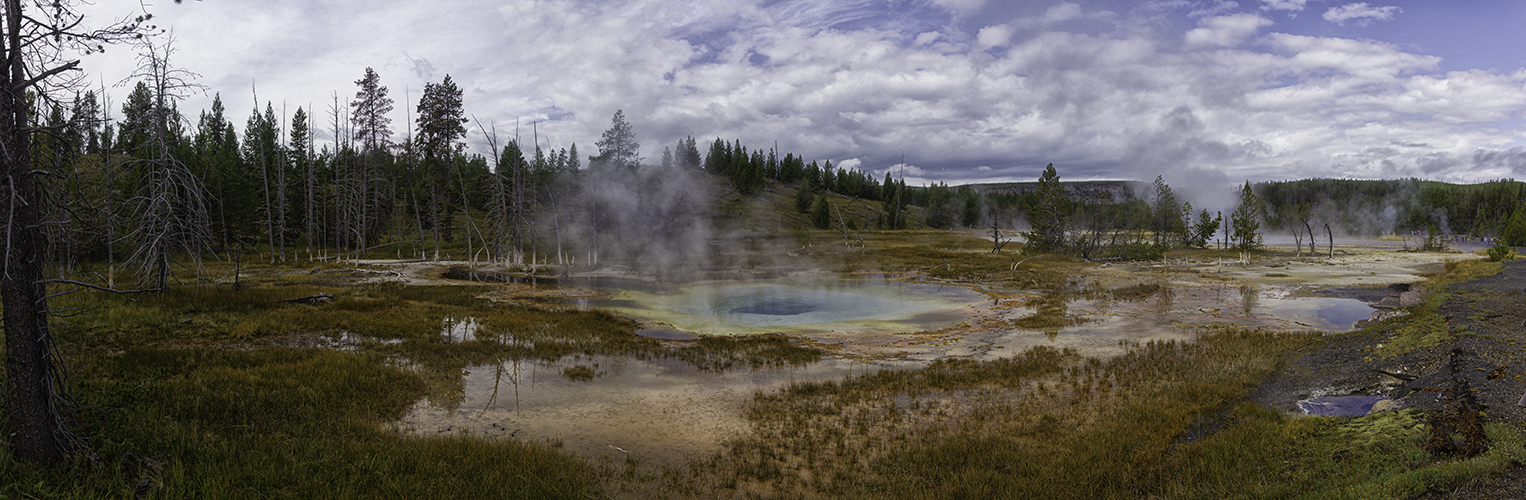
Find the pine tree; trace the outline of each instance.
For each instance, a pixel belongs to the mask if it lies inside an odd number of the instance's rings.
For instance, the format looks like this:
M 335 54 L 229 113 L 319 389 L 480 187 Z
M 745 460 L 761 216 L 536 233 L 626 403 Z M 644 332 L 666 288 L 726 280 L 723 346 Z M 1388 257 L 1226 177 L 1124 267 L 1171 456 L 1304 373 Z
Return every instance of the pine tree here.
M 434 239 L 435 258 L 439 257 L 441 239 L 451 240 L 450 222 L 453 212 L 450 206 L 452 176 L 458 141 L 465 135 L 464 125 L 466 121 L 462 107 L 462 92 L 453 82 L 450 76 L 446 75 L 440 84 L 430 83 L 426 85 L 417 110 L 418 141 L 422 149 L 424 165 L 424 174 Z
M 1040 177 L 1034 205 L 1028 211 L 1028 220 L 1031 230 L 1022 233 L 1027 241 L 1023 249 L 1023 253 L 1059 252 L 1065 249 L 1068 220 L 1068 200 L 1065 196 L 1054 166 L 1051 162 Z
M 1191 235 L 1189 239 L 1189 245 L 1195 248 L 1206 248 L 1211 241 L 1221 222 L 1220 217 L 1213 216 L 1207 209 L 1203 209 L 1197 216 L 1197 221 L 1192 225 Z
M 122 106 L 123 120 L 118 130 L 118 137 L 115 144 L 119 153 L 142 159 L 150 158 L 150 154 L 147 150 L 154 123 L 153 117 L 154 95 L 147 82 L 139 81 Z
M 1239 205 L 1231 216 L 1231 222 L 1233 233 L 1233 243 L 1240 251 L 1242 260 L 1248 259 L 1249 253 L 1262 245 L 1262 238 L 1258 232 L 1262 215 L 1262 207 L 1260 198 L 1253 192 L 1248 180 L 1241 189 Z
M 388 139 L 391 135 L 390 123 L 391 119 L 388 115 L 393 109 L 393 101 L 388 95 L 388 88 L 380 84 L 379 76 L 371 67 L 367 67 L 361 80 L 354 81 L 360 88 L 351 104 L 351 119 L 354 126 L 354 138 L 361 143 L 364 152 L 372 152 L 386 147 Z
M 1154 188 L 1154 196 L 1152 224 L 1154 231 L 1155 244 L 1164 249 L 1174 246 L 1180 234 L 1185 233 L 1185 226 L 1183 222 L 1184 211 L 1176 199 L 1172 190 L 1164 181 L 1162 176 L 1157 176 L 1153 184 Z
M 595 143 L 600 152 L 599 156 L 590 159 L 592 168 L 595 158 L 611 167 L 634 169 L 640 164 L 639 145 L 632 127 L 626 120 L 622 110 L 617 110 L 612 119 L 611 126 L 602 135 L 601 140 Z
M 680 167 L 687 169 L 700 169 L 703 165 L 703 159 L 697 147 L 696 140 L 692 136 L 680 141 L 680 146 L 677 153 L 677 162 Z
M 795 209 L 800 213 L 805 214 L 810 212 L 812 207 L 812 203 L 814 199 L 814 190 L 808 181 L 801 184 L 796 196 L 795 203 Z
M 830 227 L 831 220 L 830 205 L 826 193 L 824 192 L 819 196 L 811 213 L 811 222 L 814 227 L 818 229 L 826 229 Z

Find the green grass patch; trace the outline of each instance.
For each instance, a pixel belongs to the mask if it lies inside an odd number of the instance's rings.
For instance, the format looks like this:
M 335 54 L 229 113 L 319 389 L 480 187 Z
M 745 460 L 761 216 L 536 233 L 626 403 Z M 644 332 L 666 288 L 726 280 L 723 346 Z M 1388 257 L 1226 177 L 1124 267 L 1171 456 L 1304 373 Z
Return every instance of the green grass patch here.
M 1435 312 L 1433 308 L 1419 307 L 1417 312 L 1408 317 L 1380 325 L 1377 329 L 1378 333 L 1387 335 L 1386 339 L 1372 349 L 1373 355 L 1381 359 L 1387 359 L 1419 349 L 1439 345 L 1452 339 L 1453 335 L 1445 319 Z
M 1519 430 L 1507 426 L 1487 423 L 1486 430 L 1494 445 L 1490 451 L 1469 460 L 1437 459 L 1423 449 L 1430 434 L 1424 414 L 1414 410 L 1376 414 L 1347 421 L 1333 417 L 1313 418 L 1288 417 L 1246 403 L 1234 408 L 1233 425 L 1201 442 L 1186 446 L 1169 465 L 1177 479 L 1165 495 L 1174 498 L 1311 498 L 1396 499 L 1411 498 L 1426 491 L 1443 489 L 1471 477 L 1494 473 L 1520 464 L 1526 453 Z
M 99 459 L 49 471 L 0 456 L 0 475 L 15 480 L 0 486 L 0 496 L 31 497 L 124 498 L 141 486 L 152 491 L 154 498 L 423 498 L 478 498 L 506 496 L 528 498 L 585 498 L 597 495 L 598 480 L 591 465 L 545 444 L 460 438 L 410 438 L 381 428 L 382 423 L 399 417 L 425 390 L 419 377 L 391 366 L 381 356 L 310 349 L 271 349 L 256 351 L 135 349 L 116 356 L 77 391 L 95 411 L 87 413 L 81 429 L 93 438 Z

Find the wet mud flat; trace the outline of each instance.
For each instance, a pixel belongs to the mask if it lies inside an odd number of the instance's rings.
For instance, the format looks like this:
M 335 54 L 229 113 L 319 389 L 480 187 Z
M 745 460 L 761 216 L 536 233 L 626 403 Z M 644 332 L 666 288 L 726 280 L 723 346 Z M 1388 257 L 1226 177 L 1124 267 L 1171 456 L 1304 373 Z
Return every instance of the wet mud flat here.
M 1435 411 L 1443 409 L 1448 400 L 1441 394 L 1455 382 L 1466 382 L 1490 419 L 1515 424 L 1526 423 L 1526 408 L 1517 405 L 1526 389 L 1526 355 L 1521 346 L 1526 343 L 1526 261 L 1506 262 L 1501 273 L 1452 285 L 1448 296 L 1436 311 L 1447 331 L 1441 342 L 1387 358 L 1380 349 L 1398 335 L 1392 328 L 1377 327 L 1328 338 L 1321 348 L 1298 354 L 1279 375 L 1268 381 L 1253 398 L 1271 407 L 1290 412 L 1297 400 L 1313 397 L 1354 394 L 1387 396 L 1401 407 Z
M 468 366 L 460 371 L 460 392 L 421 400 L 396 426 L 400 431 L 424 435 L 461 434 L 485 437 L 553 441 L 586 457 L 633 458 L 645 464 L 674 464 L 719 452 L 724 442 L 749 431 L 745 410 L 755 394 L 775 392 L 795 382 L 835 380 L 880 370 L 916 369 L 942 359 L 994 360 L 1010 357 L 1036 346 L 1071 348 L 1087 357 L 1113 357 L 1152 341 L 1192 341 L 1202 326 L 1220 324 L 1286 331 L 1318 330 L 1356 338 L 1350 323 L 1366 317 L 1387 283 L 1420 281 L 1427 267 L 1470 255 L 1391 255 L 1387 252 L 1370 252 L 1331 259 L 1278 259 L 1246 265 L 1217 261 L 1119 264 L 1087 268 L 1064 290 L 1026 287 L 1019 269 L 1010 280 L 988 283 L 921 283 L 876 276 L 829 275 L 834 284 L 801 296 L 780 291 L 789 277 L 676 286 L 643 280 L 584 281 L 584 285 L 624 283 L 619 292 L 548 283 L 507 280 L 486 287 L 485 296 L 617 311 L 642 323 L 636 334 L 682 345 L 706 334 L 746 335 L 780 331 L 831 353 L 820 361 L 801 367 L 702 371 L 679 361 L 589 356 Z M 1278 403 L 1305 400 L 1309 380 L 1300 379 L 1285 396 L 1301 395 Z M 1350 394 L 1368 386 L 1359 384 L 1314 395 Z M 886 308 L 895 312 L 890 319 L 854 311 Z M 937 303 L 935 310 L 920 310 L 908 297 L 918 304 Z M 482 282 L 481 276 L 444 276 Z
M 702 370 L 679 360 L 579 355 L 552 361 L 526 360 L 464 367 L 460 392 L 421 400 L 394 426 L 401 432 L 422 435 L 454 435 L 548 441 L 587 457 L 607 457 L 621 463 L 630 458 L 647 465 L 677 465 L 721 452 L 723 442 L 748 432 L 745 408 L 755 393 L 776 391 L 793 383 L 833 380 L 888 369 L 904 369 L 908 364 L 894 361 L 870 361 L 831 357 L 806 366 L 750 369 Z
M 1329 339 L 1322 347 L 1296 354 L 1283 369 L 1251 396 L 1254 401 L 1289 412 L 1288 403 L 1309 397 L 1344 394 L 1384 396 L 1392 402 L 1383 406 L 1389 409 L 1416 408 L 1434 415 L 1431 424 L 1450 427 L 1447 431 L 1465 437 L 1461 448 L 1489 446 L 1468 436 L 1486 421 L 1518 426 L 1526 424 L 1526 407 L 1521 407 L 1526 390 L 1526 292 L 1526 261 L 1505 262 L 1499 274 L 1454 284 L 1435 311 L 1446 334 L 1440 342 L 1391 357 L 1382 357 L 1382 346 L 1395 340 L 1396 331 L 1381 326 Z M 1477 478 L 1448 491 L 1430 492 L 1421 498 L 1526 498 L 1526 470 L 1518 467 L 1490 477 Z

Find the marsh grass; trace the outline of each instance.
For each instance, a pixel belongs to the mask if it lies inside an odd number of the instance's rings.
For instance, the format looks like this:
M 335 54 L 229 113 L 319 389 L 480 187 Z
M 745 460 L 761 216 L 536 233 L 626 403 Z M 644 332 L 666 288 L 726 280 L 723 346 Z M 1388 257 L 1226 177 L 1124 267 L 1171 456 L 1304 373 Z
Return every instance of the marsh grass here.
M 144 487 L 156 498 L 236 498 L 517 497 L 584 498 L 596 495 L 598 481 L 588 463 L 544 444 L 446 437 L 430 438 L 406 437 L 383 429 L 381 424 L 397 417 L 425 391 L 418 377 L 390 365 L 380 356 L 312 349 L 265 349 L 254 351 L 137 348 L 122 353 L 81 384 L 78 391 L 91 411 L 81 415 L 81 429 L 92 437 L 97 459 L 79 462 L 63 473 L 0 458 L 0 474 L 15 481 L 0 487 L 0 494 L 21 497 L 125 498 Z
M 887 371 L 830 382 L 798 384 L 774 394 L 760 394 L 746 413 L 754 432 L 729 442 L 725 453 L 678 467 L 645 470 L 634 463 L 592 463 L 547 443 L 401 435 L 385 427 L 421 397 L 451 397 L 466 366 L 513 358 L 558 359 L 566 355 L 667 356 L 714 370 L 813 362 L 822 352 L 781 336 L 713 337 L 677 345 L 632 335 L 633 323 L 608 314 L 500 304 L 479 298 L 480 287 L 331 286 L 321 279 L 264 269 L 238 290 L 222 285 L 184 287 L 165 294 L 127 296 L 79 294 L 63 297 L 54 307 L 96 307 L 57 323 L 85 410 L 71 416 L 97 451 L 64 468 L 44 470 L 0 456 L 0 496 L 24 498 L 124 498 L 143 486 L 156 498 L 485 498 L 691 497 L 830 498 L 1399 498 L 1526 462 L 1518 430 L 1488 424 L 1493 450 L 1468 460 L 1437 459 L 1419 448 L 1426 425 L 1412 411 L 1358 419 L 1290 418 L 1241 401 L 1293 350 L 1318 347 L 1319 337 L 1218 327 L 1201 331 L 1197 342 L 1146 343 L 1110 360 L 1087 359 L 1075 353 L 1040 347 L 999 361 L 944 360 L 920 370 Z M 1079 263 L 1058 259 L 1038 266 L 983 252 L 977 239 L 948 232 L 911 233 L 907 241 L 866 231 L 867 246 L 841 264 L 946 278 L 1012 282 L 1013 286 L 1063 289 Z M 1444 300 L 1446 284 L 1491 272 L 1477 263 L 1449 263 L 1430 285 L 1438 292 L 1404 324 L 1418 342 L 1448 334 L 1423 315 Z M 356 351 L 282 347 L 293 334 L 337 335 L 342 332 L 367 338 Z M 1099 292 L 1121 301 L 1156 294 L 1146 285 Z M 452 338 L 441 330 L 467 317 L 478 326 L 471 338 Z M 284 300 L 320 292 L 336 295 L 332 303 L 300 306 Z
M 129 498 L 140 484 L 154 491 L 154 498 L 488 498 L 585 498 L 601 496 L 602 480 L 596 466 L 549 443 L 471 439 L 463 436 L 409 437 L 386 427 L 421 398 L 448 398 L 461 392 L 461 372 L 470 365 L 529 358 L 555 360 L 571 354 L 678 358 L 707 370 L 815 361 L 822 352 L 780 336 L 715 340 L 675 345 L 633 335 L 634 323 L 606 313 L 496 303 L 480 298 L 485 286 L 324 285 L 321 276 L 255 267 L 238 288 L 227 285 L 181 286 L 164 293 L 127 295 L 86 292 L 63 296 L 53 307 L 89 307 L 54 324 L 74 374 L 73 393 L 83 402 L 77 427 L 95 451 L 65 469 L 41 469 L 0 456 L 0 497 Z M 314 346 L 302 339 L 346 334 L 364 340 L 346 352 Z M 332 301 L 309 306 L 286 301 L 319 293 L 335 295 Z M 450 328 L 470 319 L 474 334 L 451 336 Z
M 750 435 L 731 442 L 727 452 L 702 466 L 652 477 L 653 487 L 692 496 L 898 498 L 1134 498 L 1162 493 L 1185 479 L 1163 464 L 1183 447 L 1179 440 L 1205 413 L 1242 398 L 1278 365 L 1282 352 L 1313 342 L 1316 337 L 1222 328 L 1204 332 L 1199 343 L 1150 343 L 1109 361 L 1081 357 L 1073 352 L 1039 347 L 997 362 L 940 361 L 922 370 L 876 373 L 834 382 L 796 384 L 776 394 L 758 396 L 748 414 L 756 430 Z
M 1218 327 L 1203 331 L 1196 343 L 1150 343 L 1109 361 L 1083 358 L 1072 352 L 1037 348 L 1010 359 L 992 362 L 941 361 L 923 370 L 869 374 L 842 381 L 798 384 L 776 394 L 758 396 L 748 413 L 755 430 L 709 461 L 622 482 L 625 491 L 647 496 L 796 498 L 1403 498 L 1521 463 L 1526 456 L 1518 430 L 1502 425 L 1487 426 L 1496 447 L 1475 459 L 1436 459 L 1422 448 L 1429 434 L 1424 414 L 1411 410 L 1352 419 L 1289 417 L 1241 400 L 1278 366 L 1284 353 L 1316 346 L 1321 337 Z
M 1495 447 L 1476 458 L 1460 460 L 1437 459 L 1423 449 L 1430 433 L 1424 415 L 1416 410 L 1382 413 L 1348 420 L 1331 417 L 1292 418 L 1245 402 L 1237 406 L 1232 416 L 1235 425 L 1200 442 L 1187 446 L 1169 464 L 1181 478 L 1165 493 L 1174 498 L 1304 498 L 1408 499 L 1430 490 L 1442 489 L 1471 477 L 1495 473 L 1519 465 L 1526 456 L 1520 430 L 1502 424 L 1486 424 L 1485 428 Z

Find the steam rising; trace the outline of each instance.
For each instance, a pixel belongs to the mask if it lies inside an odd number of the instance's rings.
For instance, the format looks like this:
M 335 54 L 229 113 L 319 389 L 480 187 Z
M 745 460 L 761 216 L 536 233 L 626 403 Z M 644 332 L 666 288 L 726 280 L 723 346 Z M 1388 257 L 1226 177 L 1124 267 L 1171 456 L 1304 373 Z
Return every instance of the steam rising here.
M 647 165 L 631 168 L 594 165 L 581 173 L 581 206 L 584 211 L 580 227 L 570 227 L 572 234 L 587 234 L 586 263 L 593 266 L 626 266 L 639 273 L 654 275 L 663 280 L 686 280 L 709 263 L 708 243 L 712 230 L 707 217 L 711 198 L 710 185 L 699 170 Z

